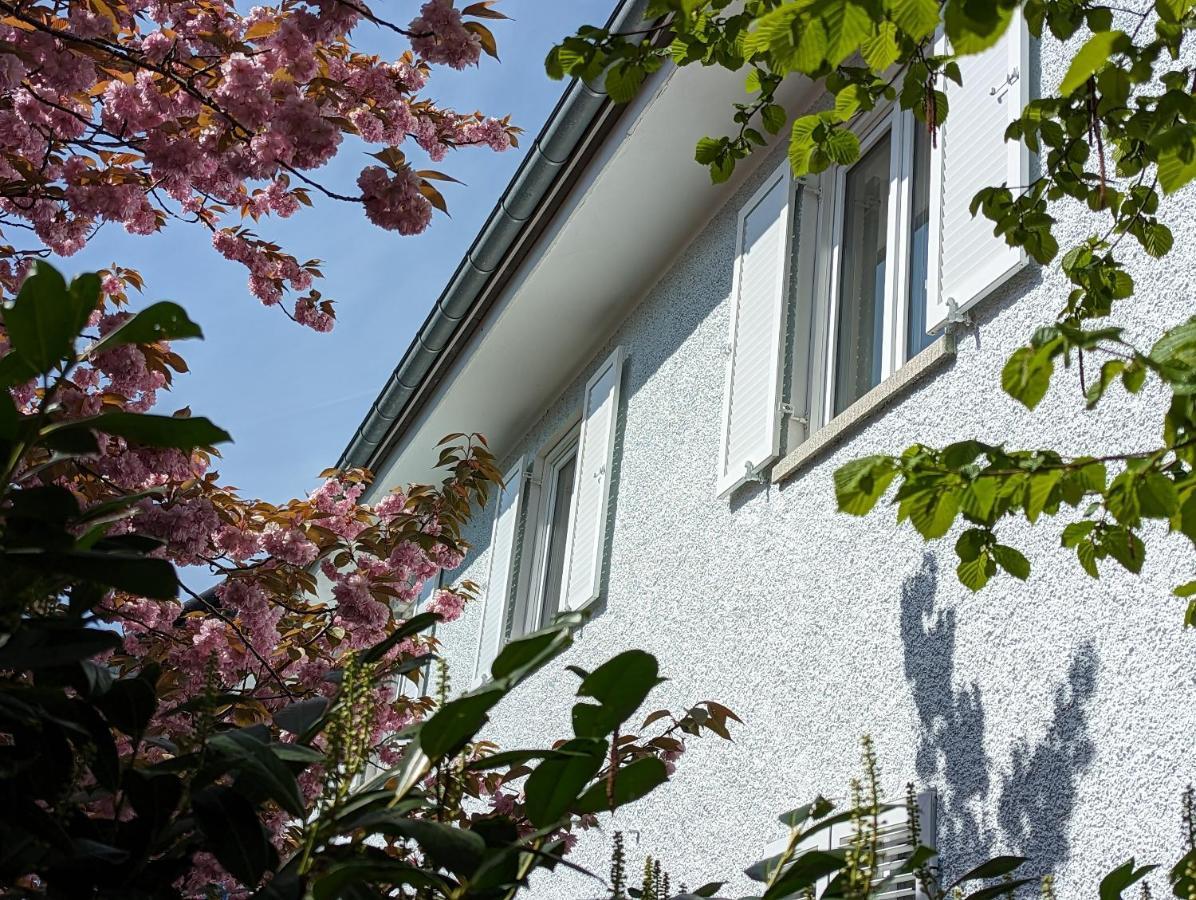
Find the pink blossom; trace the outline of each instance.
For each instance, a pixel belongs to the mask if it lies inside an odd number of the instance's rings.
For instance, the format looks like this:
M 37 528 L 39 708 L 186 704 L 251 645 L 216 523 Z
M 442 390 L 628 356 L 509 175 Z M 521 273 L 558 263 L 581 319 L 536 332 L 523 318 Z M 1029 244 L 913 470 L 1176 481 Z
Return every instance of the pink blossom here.
M 226 525 L 215 533 L 213 540 L 216 547 L 237 562 L 244 562 L 256 554 L 261 550 L 261 539 L 254 533 L 232 525 Z
M 310 297 L 299 298 L 295 305 L 294 314 L 296 321 L 318 332 L 325 333 L 330 331 L 334 328 L 335 319 L 319 307 L 314 299 Z
M 265 532 L 262 538 L 262 546 L 267 553 L 280 560 L 301 567 L 306 567 L 313 562 L 318 552 L 318 548 L 306 536 L 302 531 L 294 528 L 284 528 L 272 524 Z
M 385 522 L 391 521 L 404 512 L 407 502 L 407 496 L 401 491 L 393 491 L 387 495 L 374 506 L 374 514 L 381 520 Z
M 419 234 L 427 228 L 432 219 L 432 205 L 419 191 L 419 178 L 408 168 L 388 176 L 387 170 L 378 166 L 371 166 L 364 169 L 358 177 L 358 186 L 362 191 L 367 218 L 380 227 L 407 235 Z
M 448 623 L 459 619 L 467 602 L 465 596 L 449 590 L 437 590 L 433 595 L 428 605 L 428 610 L 437 613 Z
M 421 7 L 420 14 L 410 23 L 409 30 L 417 35 L 412 38 L 412 48 L 429 62 L 445 64 L 457 70 L 477 63 L 481 53 L 481 41 L 476 35 L 465 29 L 460 12 L 454 8 L 452 0 L 429 0 Z

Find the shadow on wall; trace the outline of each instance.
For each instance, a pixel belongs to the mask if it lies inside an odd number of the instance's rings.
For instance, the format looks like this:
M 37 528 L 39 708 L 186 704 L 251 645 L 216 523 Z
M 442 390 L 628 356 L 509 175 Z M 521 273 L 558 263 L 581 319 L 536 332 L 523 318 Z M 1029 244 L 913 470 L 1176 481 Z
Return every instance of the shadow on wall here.
M 1001 776 L 994 824 L 985 813 L 994 808 L 990 764 L 985 747 L 985 708 L 979 683 L 957 685 L 954 671 L 956 611 L 937 608 L 938 562 L 926 552 L 920 570 L 902 584 L 901 619 L 905 673 L 921 724 L 916 764 L 919 781 L 938 786 L 940 792 L 938 842 L 948 871 L 957 874 L 1005 849 L 1029 857 L 1027 868 L 1039 874 L 1057 871 L 1071 854 L 1066 829 L 1074 810 L 1079 779 L 1094 757 L 1094 746 L 1088 734 L 1086 707 L 1096 690 L 1099 659 L 1091 643 L 1085 642 L 1074 653 L 1066 680 L 1055 689 L 1052 722 L 1033 745 L 1025 741 L 1012 749 L 1011 770 Z

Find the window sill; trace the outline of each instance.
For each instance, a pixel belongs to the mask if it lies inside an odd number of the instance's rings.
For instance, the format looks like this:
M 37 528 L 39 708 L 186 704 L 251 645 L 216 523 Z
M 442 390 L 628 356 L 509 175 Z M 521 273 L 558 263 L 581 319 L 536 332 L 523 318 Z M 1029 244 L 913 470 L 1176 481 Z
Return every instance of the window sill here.
M 772 483 L 780 483 L 796 474 L 824 451 L 840 442 L 872 416 L 898 399 L 913 385 L 955 355 L 955 344 L 953 336 L 944 334 L 907 362 L 902 367 L 817 431 L 774 466 L 771 475 Z

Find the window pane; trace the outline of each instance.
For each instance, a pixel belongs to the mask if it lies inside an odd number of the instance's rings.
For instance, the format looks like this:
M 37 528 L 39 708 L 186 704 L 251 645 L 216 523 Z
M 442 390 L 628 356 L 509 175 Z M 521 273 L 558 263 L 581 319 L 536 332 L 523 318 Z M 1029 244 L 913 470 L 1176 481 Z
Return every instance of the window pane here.
M 570 509 L 577 459 L 575 452 L 556 468 L 554 481 L 551 487 L 553 492 L 549 530 L 545 580 L 540 622 L 542 626 L 548 624 L 558 611 L 562 584 Z
M 915 123 L 912 193 L 912 217 L 911 221 L 909 302 L 907 324 L 906 359 L 911 358 L 935 339 L 926 333 L 926 306 L 927 302 L 930 177 L 930 149 L 929 140 L 925 127 Z
M 886 260 L 886 237 L 890 175 L 890 138 L 886 135 L 846 174 L 835 371 L 834 413 L 839 414 L 881 381 Z

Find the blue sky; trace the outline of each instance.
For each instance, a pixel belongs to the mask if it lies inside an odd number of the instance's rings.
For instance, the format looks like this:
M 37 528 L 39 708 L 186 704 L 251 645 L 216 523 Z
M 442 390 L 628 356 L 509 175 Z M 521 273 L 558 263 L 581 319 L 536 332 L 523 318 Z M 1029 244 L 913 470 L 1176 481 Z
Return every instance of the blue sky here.
M 318 335 L 291 322 L 276 309 L 265 309 L 247 290 L 245 269 L 218 256 L 202 227 L 177 222 L 149 238 L 128 235 L 118 226 L 107 225 L 84 251 L 56 263 L 72 274 L 116 263 L 138 269 L 147 280 L 143 303 L 165 298 L 181 303 L 205 331 L 205 341 L 179 344 L 191 372 L 177 379 L 172 393 L 160 395 L 159 412 L 188 407 L 232 432 L 235 443 L 223 447 L 222 480 L 253 496 L 276 502 L 301 495 L 315 485 L 318 472 L 335 461 L 492 208 L 564 87 L 544 76 L 542 61 L 551 45 L 581 24 L 603 24 L 615 0 L 501 0 L 498 7 L 513 20 L 493 22 L 502 62 L 484 56 L 479 68 L 459 72 L 436 68 L 427 93 L 445 106 L 508 115 L 527 131 L 519 149 L 498 154 L 482 149 L 462 149 L 435 167 L 466 183 L 444 186 L 451 218 L 438 214 L 428 233 L 408 238 L 371 226 L 358 206 L 313 196 L 316 205 L 287 220 L 265 220 L 255 229 L 261 236 L 275 240 L 300 259 L 323 259 L 321 293 L 338 301 L 338 323 L 332 334 Z M 334 161 L 314 174 L 322 183 L 352 190 L 357 173 L 369 162 L 360 144 L 346 142 Z M 393 56 L 405 48 L 397 37 L 363 24 L 357 42 L 364 49 Z M 386 4 L 384 14 L 398 22 L 409 21 L 418 5 L 414 0 Z M 422 163 L 418 149 L 407 148 L 414 162 Z

